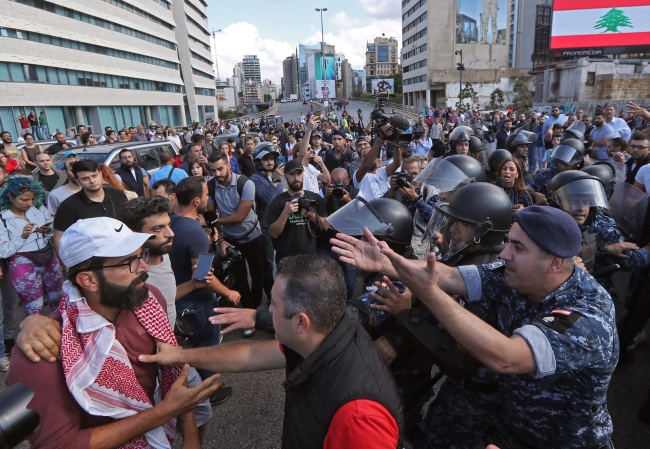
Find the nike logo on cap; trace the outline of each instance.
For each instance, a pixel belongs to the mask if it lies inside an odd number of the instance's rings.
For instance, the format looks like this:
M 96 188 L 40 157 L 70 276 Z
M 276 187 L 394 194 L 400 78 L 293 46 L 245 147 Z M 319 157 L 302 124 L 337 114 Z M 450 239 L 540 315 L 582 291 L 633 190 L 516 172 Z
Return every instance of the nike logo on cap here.
M 124 225 L 122 224 L 119 228 L 115 229 L 114 229 L 117 233 L 121 232 L 122 229 Z

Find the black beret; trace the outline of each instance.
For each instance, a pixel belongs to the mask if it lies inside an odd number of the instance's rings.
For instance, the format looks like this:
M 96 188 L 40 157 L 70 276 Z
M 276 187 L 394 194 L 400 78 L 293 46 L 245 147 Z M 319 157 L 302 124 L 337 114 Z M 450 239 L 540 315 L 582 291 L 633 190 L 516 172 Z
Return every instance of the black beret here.
M 344 139 L 346 139 L 346 134 L 343 130 L 339 129 L 332 131 L 332 135 L 337 135 L 343 138 Z
M 556 208 L 545 206 L 531 206 L 519 211 L 514 214 L 514 220 L 522 229 L 531 240 L 546 252 L 560 258 L 567 258 L 576 256 L 581 252 L 582 234 L 576 221 L 568 213 Z

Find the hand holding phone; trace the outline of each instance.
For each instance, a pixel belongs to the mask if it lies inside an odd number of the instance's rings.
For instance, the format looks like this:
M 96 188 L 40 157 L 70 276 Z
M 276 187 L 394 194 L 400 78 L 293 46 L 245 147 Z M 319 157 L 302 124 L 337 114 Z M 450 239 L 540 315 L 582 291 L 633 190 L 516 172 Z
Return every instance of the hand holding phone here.
M 276 165 L 278 166 L 280 165 L 284 165 L 285 163 L 285 158 L 284 156 L 280 156 L 276 158 L 278 159 L 277 160 Z
M 194 273 L 192 279 L 198 281 L 204 281 L 209 272 L 212 267 L 213 260 L 214 258 L 214 254 L 208 253 L 200 253 Z

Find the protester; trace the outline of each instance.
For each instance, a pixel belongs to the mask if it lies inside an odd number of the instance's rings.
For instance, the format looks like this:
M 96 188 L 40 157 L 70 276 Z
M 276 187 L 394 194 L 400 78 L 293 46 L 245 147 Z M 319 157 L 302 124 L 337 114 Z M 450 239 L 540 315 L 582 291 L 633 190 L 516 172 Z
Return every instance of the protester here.
M 0 213 L 4 227 L 0 227 L 0 258 L 8 258 L 8 274 L 13 288 L 22 302 L 27 315 L 42 314 L 44 294 L 46 291 L 50 311 L 57 309 L 61 297 L 60 292 L 63 281 L 58 260 L 54 253 L 52 243 L 52 218 L 44 205 L 44 193 L 41 184 L 24 177 L 14 177 L 8 181 L 7 187 L 0 192 Z
M 71 166 L 78 160 L 76 153 L 70 151 L 66 151 L 67 157 L 64 159 L 65 163 L 64 170 L 67 180 L 67 182 L 50 192 L 47 197 L 47 207 L 48 211 L 53 218 L 55 216 L 59 206 L 64 200 L 81 190 L 81 187 L 77 181 L 76 178 L 72 172 Z
M 68 180 L 67 176 L 61 171 L 52 167 L 52 160 L 49 154 L 43 152 L 36 155 L 36 161 L 38 168 L 34 174 L 34 180 L 41 183 L 46 193 L 46 201 L 47 199 L 47 194 L 53 190 L 65 184 Z
M 497 172 L 503 181 L 503 185 L 501 186 L 511 199 L 515 211 L 533 205 L 534 203 L 526 188 L 524 181 L 524 175 L 520 165 L 514 158 L 506 158 L 500 165 Z

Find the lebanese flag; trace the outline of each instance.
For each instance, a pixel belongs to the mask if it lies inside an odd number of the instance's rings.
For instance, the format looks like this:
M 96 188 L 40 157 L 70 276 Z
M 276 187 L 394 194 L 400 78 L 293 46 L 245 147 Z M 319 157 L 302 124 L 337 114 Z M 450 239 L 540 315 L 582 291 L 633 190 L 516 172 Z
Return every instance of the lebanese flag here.
M 584 48 L 622 46 L 650 45 L 650 0 L 591 0 L 587 2 L 578 2 L 574 0 L 555 0 L 554 7 L 551 40 L 551 49 Z

